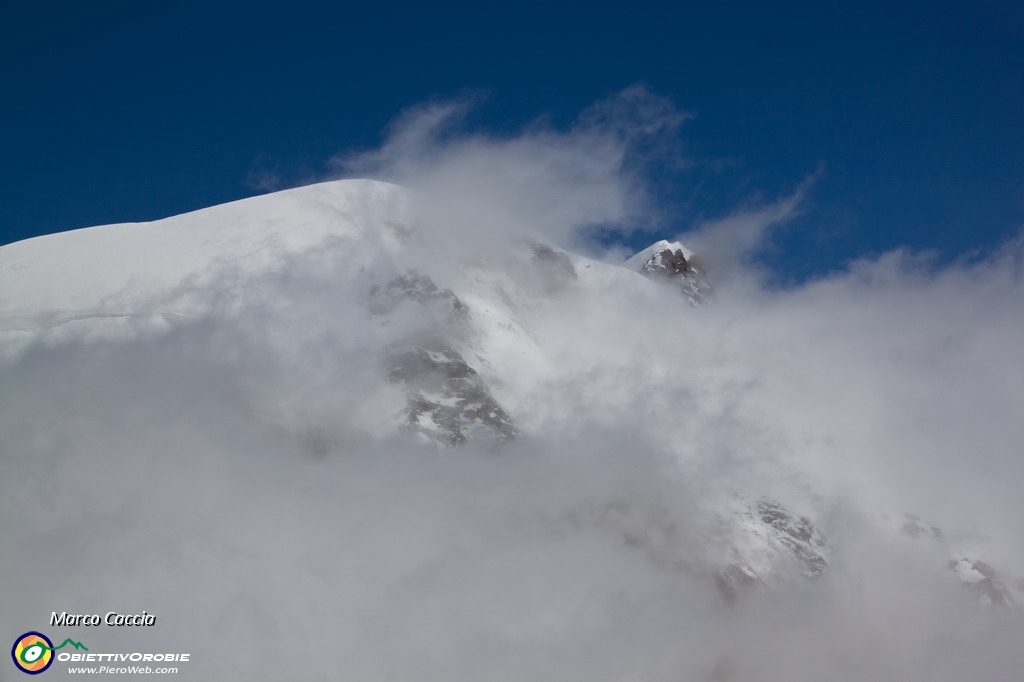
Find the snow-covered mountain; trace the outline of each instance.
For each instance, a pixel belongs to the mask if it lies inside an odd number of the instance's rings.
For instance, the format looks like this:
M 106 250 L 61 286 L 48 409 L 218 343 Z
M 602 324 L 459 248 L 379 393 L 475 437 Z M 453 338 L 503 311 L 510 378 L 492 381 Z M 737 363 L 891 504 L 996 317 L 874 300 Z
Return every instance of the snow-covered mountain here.
M 714 284 L 695 255 L 678 242 L 659 241 L 622 263 L 603 262 L 567 252 L 537 235 L 501 233 L 481 240 L 443 232 L 417 215 L 415 198 L 397 186 L 373 181 L 337 181 L 271 194 L 145 224 L 110 225 L 46 236 L 0 247 L 0 362 L 36 401 L 93 401 L 49 433 L 8 421 L 5 441 L 19 444 L 4 454 L 27 472 L 37 460 L 66 477 L 84 467 L 114 467 L 104 451 L 124 446 L 84 424 L 119 424 L 135 398 L 200 385 L 212 393 L 233 387 L 211 405 L 237 402 L 237 428 L 311 466 L 383 447 L 411 448 L 428 460 L 463 455 L 527 462 L 543 453 L 576 472 L 566 478 L 583 487 L 562 499 L 538 481 L 537 517 L 517 511 L 498 534 L 447 547 L 458 555 L 478 543 L 517 543 L 527 536 L 562 538 L 565 543 L 611 543 L 654 574 L 683 576 L 728 603 L 812 583 L 827 575 L 834 560 L 860 550 L 831 529 L 850 513 L 928 565 L 928 579 L 953 586 L 958 578 L 987 603 L 1011 609 L 1024 598 L 1024 584 L 989 565 L 963 537 L 947 535 L 898 506 L 852 505 L 846 486 L 856 472 L 819 465 L 827 445 L 808 436 L 803 447 L 775 441 L 764 415 L 735 401 L 738 367 L 720 359 L 721 338 L 702 340 L 693 333 L 715 317 Z M 182 399 L 161 415 L 184 422 L 192 447 L 213 453 L 240 447 L 220 431 L 194 442 L 207 426 Z M 229 473 L 248 460 L 228 458 L 216 465 L 183 455 L 189 466 L 206 471 L 204 485 L 246 488 Z M 167 467 L 168 450 L 134 443 L 130 477 Z M 330 560 L 357 563 L 372 571 L 400 570 L 365 545 Z M 320 515 L 359 514 L 357 502 L 332 508 L 335 493 L 326 489 L 303 497 Z M 258 533 L 231 521 L 224 527 L 247 538 L 237 550 L 271 558 Z M 334 570 L 311 555 L 310 564 L 290 569 L 319 586 Z M 124 372 L 121 361 L 137 363 L 119 384 L 88 383 L 97 366 Z M 536 494 L 527 468 L 498 496 Z M 27 475 L 20 499 L 25 505 L 52 485 Z M 68 384 L 60 388 L 38 378 L 46 365 L 60 366 Z M 731 439 L 745 431 L 764 449 L 736 451 Z M 640 589 L 647 575 L 628 568 L 621 589 Z M 167 436 L 162 427 L 130 432 L 149 440 Z M 212 377 L 224 371 L 231 381 L 190 376 L 197 365 Z M 61 516 L 43 525 L 58 532 L 73 522 Z M 274 507 L 269 490 L 259 483 L 251 492 Z M 29 564 L 7 565 L 4 570 L 25 579 Z M 27 535 L 11 540 L 31 555 Z M 404 494 L 418 495 L 416 486 L 403 481 Z

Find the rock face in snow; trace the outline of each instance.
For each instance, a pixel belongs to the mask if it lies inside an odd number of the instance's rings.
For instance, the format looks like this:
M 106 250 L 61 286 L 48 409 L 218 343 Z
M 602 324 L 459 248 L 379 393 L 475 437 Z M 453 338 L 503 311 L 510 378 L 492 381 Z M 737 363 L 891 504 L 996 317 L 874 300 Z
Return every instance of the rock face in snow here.
M 752 591 L 768 589 L 783 584 L 793 584 L 818 578 L 827 570 L 830 549 L 819 529 L 808 517 L 794 515 L 781 503 L 768 497 L 751 503 L 739 498 L 709 526 L 704 539 L 713 550 L 707 553 L 694 551 L 695 538 L 689 535 L 678 518 L 654 501 L 642 503 L 618 499 L 590 505 L 558 520 L 557 528 L 564 533 L 597 530 L 621 540 L 624 545 L 672 571 L 696 577 L 716 587 L 720 595 L 728 601 L 742 599 Z
M 693 254 L 689 252 L 679 243 L 661 240 L 630 258 L 626 263 L 626 266 L 653 280 L 669 283 L 678 287 L 682 294 L 692 303 L 696 304 L 704 300 L 711 290 L 711 286 L 703 269 L 698 263 Z
M 991 565 L 979 560 L 974 560 L 964 556 L 949 561 L 949 566 L 967 587 L 975 593 L 981 603 L 1001 607 L 1012 607 L 1016 605 L 1010 588 L 999 573 Z
M 371 288 L 368 308 L 371 313 L 381 315 L 394 312 L 405 300 L 424 305 L 434 302 L 442 303 L 452 321 L 465 320 L 469 311 L 467 306 L 449 289 L 442 290 L 428 277 L 414 270 L 410 271 L 391 280 L 383 287 L 375 285 Z
M 757 519 L 768 528 L 775 542 L 791 557 L 804 577 L 815 578 L 822 574 L 828 565 L 826 544 L 820 532 L 807 516 L 795 517 L 779 502 L 769 499 L 761 499 L 756 506 Z
M 808 517 L 794 515 L 781 502 L 768 498 L 763 498 L 752 504 L 741 503 L 733 519 L 726 520 L 731 546 L 732 560 L 717 573 L 716 580 L 719 590 L 729 599 L 735 598 L 745 590 L 759 586 L 769 586 L 778 581 L 808 580 L 818 578 L 828 567 L 829 548 L 822 533 Z
M 462 445 L 469 440 L 497 443 L 514 439 L 519 433 L 508 412 L 496 401 L 477 372 L 469 366 L 457 351 L 439 338 L 431 341 L 390 348 L 388 355 L 389 365 L 388 378 L 405 386 L 408 398 L 408 406 L 404 412 L 405 428 L 438 443 L 451 446 Z
M 368 309 L 375 317 L 395 314 L 405 303 L 427 311 L 427 323 L 423 329 L 390 345 L 385 355 L 388 379 L 403 386 L 407 397 L 407 406 L 403 413 L 402 428 L 442 445 L 459 446 L 471 440 L 497 444 L 514 439 L 519 433 L 510 415 L 491 394 L 484 381 L 444 336 L 447 331 L 460 329 L 469 319 L 471 309 L 449 289 L 441 289 L 428 277 L 413 269 L 381 286 L 371 287 Z
M 934 525 L 926 523 L 917 514 L 905 513 L 901 529 L 904 535 L 918 542 L 929 544 L 955 556 L 946 564 L 963 586 L 974 593 L 980 604 L 1002 608 L 1016 608 L 1020 596 L 1024 596 L 1024 581 L 1003 575 L 987 562 L 974 558 L 950 545 L 941 529 Z M 1016 590 L 1018 598 L 1013 597 Z

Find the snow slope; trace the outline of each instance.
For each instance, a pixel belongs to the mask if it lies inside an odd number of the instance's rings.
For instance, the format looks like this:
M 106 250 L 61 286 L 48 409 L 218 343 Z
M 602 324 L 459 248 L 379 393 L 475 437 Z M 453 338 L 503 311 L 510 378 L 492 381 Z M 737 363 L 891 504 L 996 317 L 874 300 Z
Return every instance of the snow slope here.
M 238 270 L 251 276 L 280 267 L 285 258 L 319 247 L 333 239 L 388 240 L 387 232 L 369 228 L 381 221 L 400 220 L 404 198 L 398 187 L 373 181 L 350 181 L 309 186 L 239 201 L 149 223 L 114 224 L 48 235 L 3 246 L 0 252 L 0 315 L 5 317 L 46 312 L 84 313 L 120 310 L 138 312 L 146 297 L 157 296 L 191 281 L 201 286 L 227 269 Z

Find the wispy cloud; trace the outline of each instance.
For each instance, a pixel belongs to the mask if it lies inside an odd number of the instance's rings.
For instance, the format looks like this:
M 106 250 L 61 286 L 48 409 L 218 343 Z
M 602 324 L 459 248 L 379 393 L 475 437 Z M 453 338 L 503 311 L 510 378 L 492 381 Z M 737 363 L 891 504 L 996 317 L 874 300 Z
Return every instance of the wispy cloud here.
M 774 232 L 805 211 L 807 198 L 824 173 L 824 165 L 820 164 L 816 171 L 809 175 L 788 195 L 770 202 L 742 208 L 724 217 L 707 222 L 684 234 L 680 238 L 700 253 L 704 263 L 719 271 L 719 275 L 727 275 L 729 268 L 740 265 L 750 266 L 750 257 L 765 247 Z
M 462 125 L 468 113 L 481 102 L 479 96 L 422 105 L 402 113 L 391 127 L 387 139 L 378 150 L 337 156 L 332 163 L 342 177 L 371 177 L 398 183 L 416 192 L 419 214 L 424 222 L 434 221 L 449 226 L 440 234 L 447 234 L 456 226 L 473 226 L 459 237 L 477 242 L 511 234 L 534 233 L 560 244 L 581 239 L 587 228 L 612 225 L 622 230 L 635 229 L 637 221 L 651 222 L 658 210 L 647 190 L 645 173 L 652 160 L 680 159 L 679 128 L 690 116 L 643 86 L 635 86 L 585 110 L 567 130 L 558 130 L 539 119 L 517 133 L 502 135 L 467 131 Z

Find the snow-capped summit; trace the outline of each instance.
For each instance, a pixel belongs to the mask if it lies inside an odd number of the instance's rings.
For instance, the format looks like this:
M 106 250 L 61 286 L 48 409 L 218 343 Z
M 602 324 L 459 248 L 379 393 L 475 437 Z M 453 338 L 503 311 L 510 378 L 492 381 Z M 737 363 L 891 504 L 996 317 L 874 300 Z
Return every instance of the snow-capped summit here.
M 696 304 L 703 300 L 710 291 L 711 286 L 703 269 L 696 260 L 693 253 L 679 242 L 670 242 L 666 240 L 660 240 L 631 257 L 624 263 L 624 267 L 639 273 L 653 280 L 669 282 L 679 287 L 683 295 L 692 303 Z
M 655 255 L 665 251 L 673 252 L 680 251 L 687 260 L 695 254 L 678 241 L 670 241 L 662 239 L 654 243 L 630 257 L 623 265 L 627 268 L 637 272 L 642 272 L 645 264 Z

